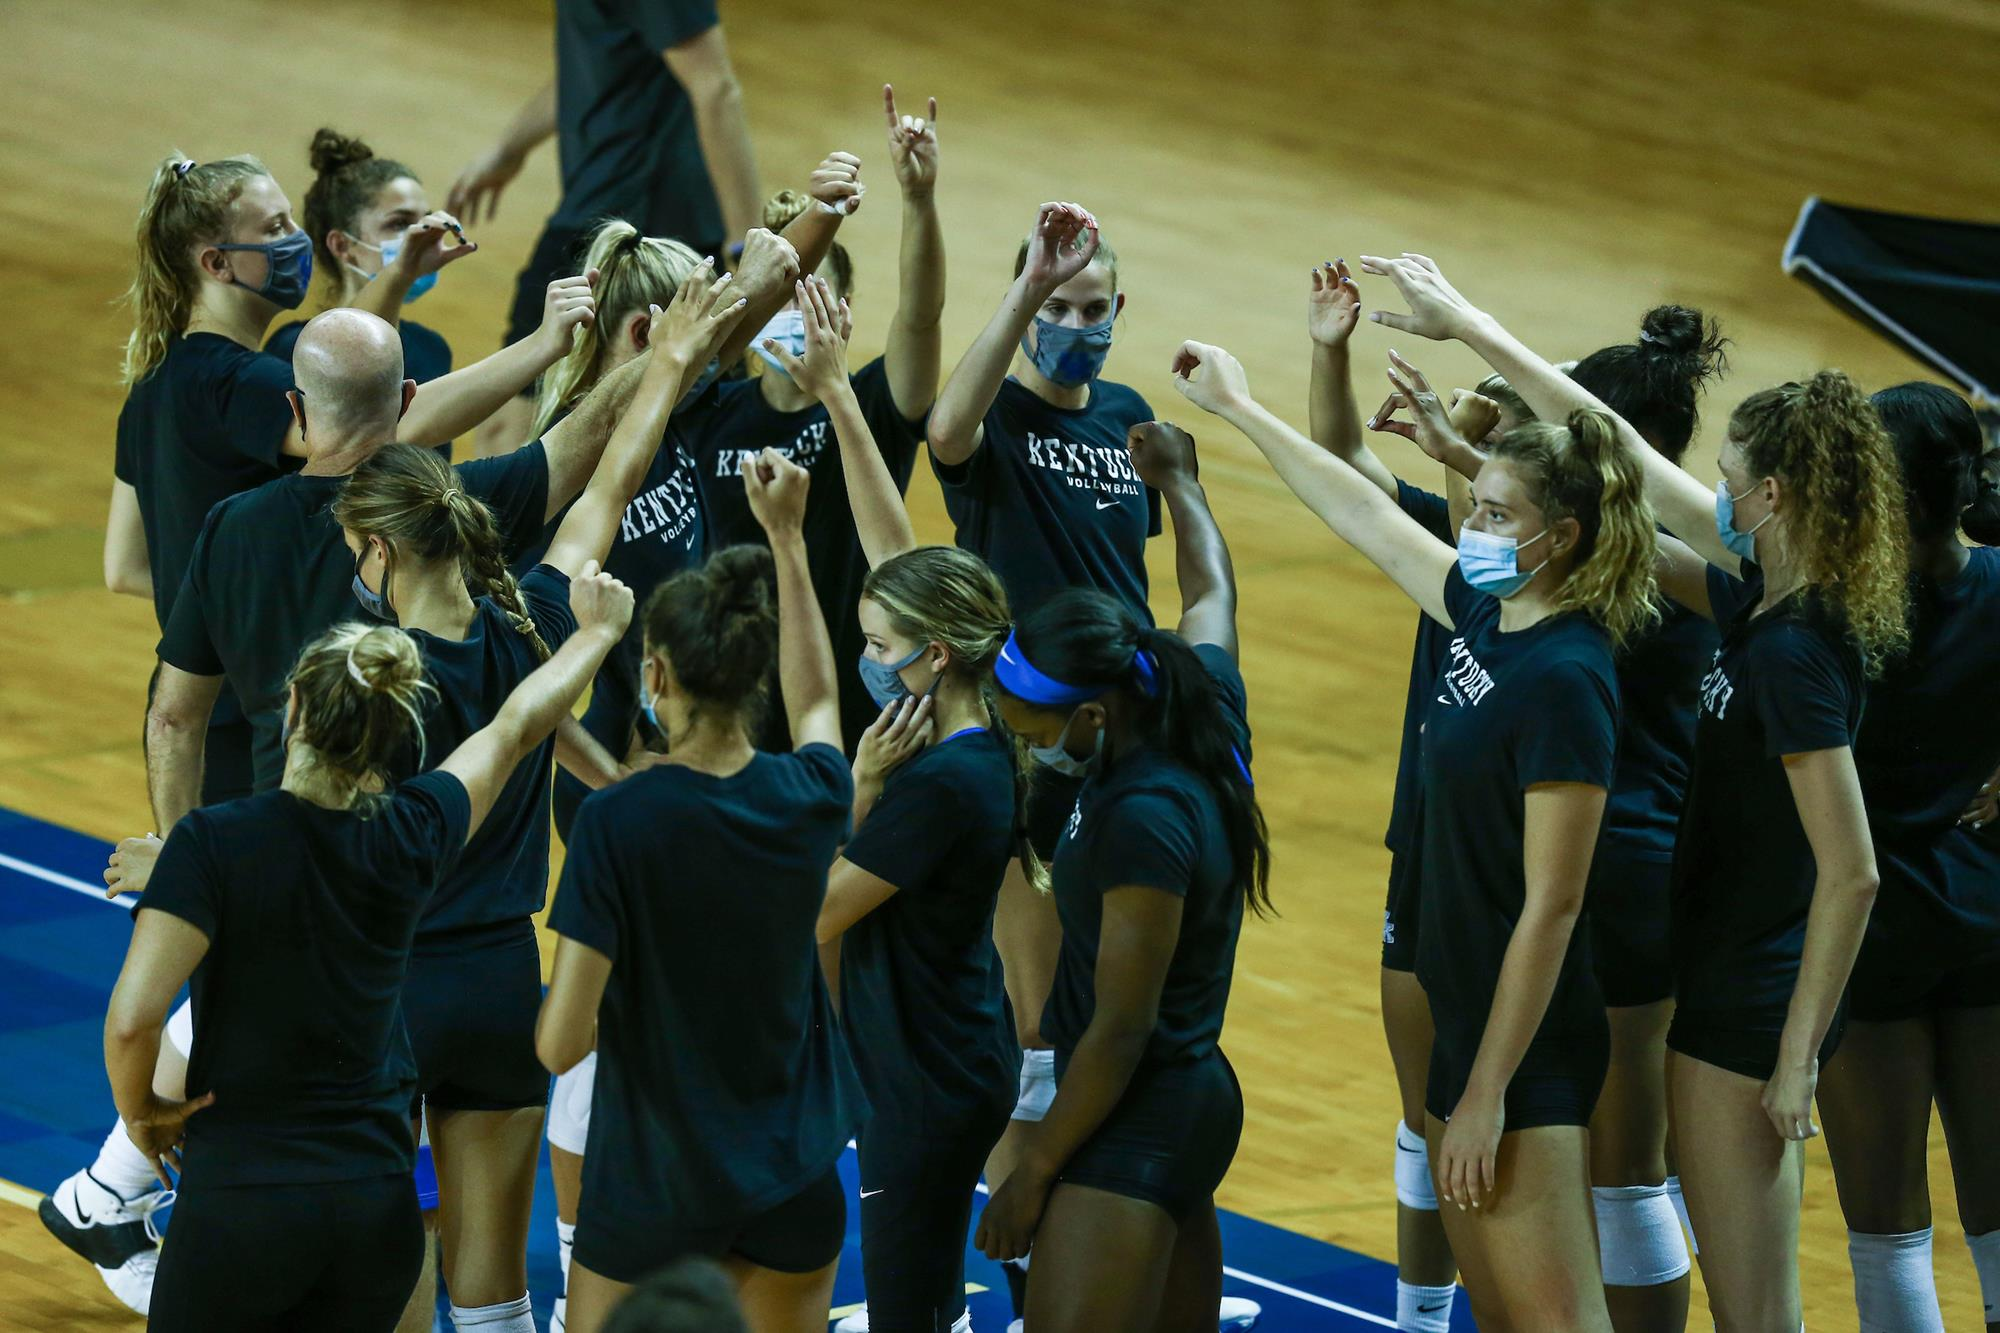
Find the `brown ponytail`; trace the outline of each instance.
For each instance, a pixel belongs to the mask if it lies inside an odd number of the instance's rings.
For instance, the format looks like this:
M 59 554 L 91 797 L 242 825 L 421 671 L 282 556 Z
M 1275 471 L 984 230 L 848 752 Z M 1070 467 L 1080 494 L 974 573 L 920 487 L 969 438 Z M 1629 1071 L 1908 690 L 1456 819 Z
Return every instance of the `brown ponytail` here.
M 1808 587 L 1841 612 L 1867 657 L 1871 674 L 1908 644 L 1907 603 L 1909 540 L 1905 493 L 1894 448 L 1872 403 L 1843 372 L 1825 369 L 1803 383 L 1791 382 L 1752 394 L 1733 413 L 1728 430 L 1753 478 L 1776 477 L 1783 485 L 1780 516 L 1785 547 Z
M 470 592 L 492 598 L 506 613 L 515 630 L 530 640 L 539 659 L 546 660 L 551 654 L 526 608 L 513 574 L 507 568 L 499 528 L 486 504 L 462 489 L 460 478 L 431 450 L 410 444 L 393 444 L 380 449 L 345 480 L 332 511 L 340 527 L 361 537 L 380 536 L 393 550 L 426 561 L 457 559 Z
M 392 782 L 399 759 L 415 750 L 418 769 L 423 767 L 423 713 L 436 690 L 425 678 L 423 662 L 414 641 L 398 628 L 348 623 L 328 630 L 305 648 L 287 680 L 298 696 L 298 712 L 293 739 L 309 750 L 311 769 L 329 779 L 351 804 L 365 804 Z
M 134 278 L 123 299 L 133 310 L 134 325 L 125 345 L 122 382 L 133 385 L 158 367 L 173 339 L 186 331 L 201 280 L 191 252 L 198 245 L 226 240 L 230 224 L 229 211 L 247 182 L 269 174 L 253 157 L 240 156 L 199 164 L 175 152 L 157 166 L 136 222 L 137 262 Z
M 1566 518 L 1577 521 L 1580 536 L 1569 573 L 1556 599 L 1557 609 L 1583 611 L 1599 621 L 1618 648 L 1659 619 L 1655 578 L 1656 520 L 1644 493 L 1639 463 L 1620 445 L 1614 421 L 1602 411 L 1582 409 L 1572 412 L 1563 425 L 1534 421 L 1510 431 L 1494 446 L 1493 459 L 1507 461 L 1550 526 Z

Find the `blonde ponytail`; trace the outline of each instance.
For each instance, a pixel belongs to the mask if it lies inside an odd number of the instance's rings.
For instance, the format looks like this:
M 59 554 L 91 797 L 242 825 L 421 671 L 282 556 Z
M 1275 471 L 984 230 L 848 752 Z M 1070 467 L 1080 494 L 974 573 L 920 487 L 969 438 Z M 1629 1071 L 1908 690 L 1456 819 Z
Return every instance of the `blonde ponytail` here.
M 136 222 L 137 262 L 134 278 L 123 299 L 132 309 L 134 324 L 125 346 L 122 380 L 128 386 L 146 377 L 162 362 L 173 339 L 186 331 L 198 291 L 199 274 L 190 252 L 199 244 L 227 239 L 230 208 L 249 181 L 269 174 L 257 159 L 243 155 L 200 164 L 174 152 L 157 166 Z
M 294 737 L 310 751 L 312 768 L 332 781 L 353 804 L 366 801 L 393 782 L 398 761 L 414 751 L 417 769 L 424 765 L 423 716 L 436 691 L 425 677 L 424 663 L 414 641 L 398 628 L 347 623 L 327 631 L 305 648 L 288 678 L 300 701 Z
M 1655 574 L 1656 519 L 1644 494 L 1642 474 L 1637 460 L 1621 447 L 1614 422 L 1605 412 L 1580 408 L 1562 424 L 1532 422 L 1508 432 L 1494 447 L 1492 458 L 1509 463 L 1549 525 L 1573 518 L 1580 528 L 1576 553 L 1555 603 L 1558 610 L 1586 612 L 1602 626 L 1617 649 L 1658 621 L 1659 613 Z
M 680 285 L 702 260 L 682 242 L 643 236 L 631 223 L 613 218 L 601 224 L 593 234 L 584 261 L 584 271 L 597 270 L 598 276 L 594 289 L 596 317 L 575 330 L 570 351 L 543 374 L 536 402 L 535 435 L 540 436 L 589 392 L 603 373 L 607 339 L 633 314 L 655 304 L 666 308 Z

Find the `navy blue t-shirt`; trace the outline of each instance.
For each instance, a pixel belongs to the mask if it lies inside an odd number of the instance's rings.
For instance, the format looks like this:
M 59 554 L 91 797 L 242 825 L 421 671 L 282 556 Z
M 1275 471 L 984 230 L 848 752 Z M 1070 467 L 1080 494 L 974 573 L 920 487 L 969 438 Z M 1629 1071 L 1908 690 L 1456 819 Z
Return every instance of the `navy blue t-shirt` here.
M 1126 443 L 1130 426 L 1154 419 L 1150 407 L 1134 389 L 1104 380 L 1093 382 L 1087 406 L 1072 410 L 1051 405 L 1012 377 L 1005 380 L 984 419 L 983 443 L 965 463 L 946 465 L 931 457 L 960 546 L 984 558 L 1005 585 L 1015 619 L 1023 620 L 1058 593 L 1077 587 L 1109 592 L 1150 625 L 1145 542 L 1162 531 L 1160 495 L 1139 481 Z
M 1864 697 L 1864 665 L 1860 650 L 1832 612 L 1807 592 L 1797 592 L 1759 616 L 1763 574 L 1747 563 L 1741 580 L 1711 566 L 1707 573 L 1708 593 L 1722 642 L 1703 681 L 1692 769 L 1674 856 L 1672 938 L 1678 1008 L 1685 1012 L 1786 1008 L 1797 979 L 1817 866 L 1783 764 L 1783 756 L 1853 746 L 1860 727 Z
M 415 1162 L 408 1112 L 417 1074 L 399 1003 L 414 934 L 424 904 L 464 847 L 471 810 L 465 788 L 450 774 L 430 772 L 355 810 L 328 810 L 281 790 L 192 811 L 172 830 L 136 909 L 166 912 L 198 928 L 211 942 L 191 981 L 194 1035 L 185 1084 L 191 1097 L 213 1092 L 217 1100 L 186 1123 L 185 1163 L 191 1179 L 204 1187 L 328 1182 L 409 1174 Z
M 1611 787 L 1620 715 L 1618 687 L 1609 638 L 1599 625 L 1582 613 L 1557 614 L 1515 632 L 1499 629 L 1501 601 L 1470 588 L 1455 565 L 1446 579 L 1445 598 L 1455 629 L 1424 717 L 1420 828 L 1422 875 L 1417 974 L 1429 998 L 1443 1066 L 1469 1072 L 1484 1035 L 1508 943 L 1525 907 L 1525 797 L 1529 787 L 1550 782 Z M 1590 964 L 1586 931 L 1574 930 L 1547 1011 L 1516 1071 L 1516 1076 L 1568 1073 L 1577 1047 L 1607 1041 L 1604 1007 Z M 1448 1115 L 1463 1089 L 1430 1089 L 1432 1108 Z
M 645 234 L 683 240 L 704 254 L 724 239 L 721 209 L 702 154 L 690 97 L 664 64 L 663 52 L 715 28 L 719 20 L 713 0 L 558 0 L 556 7 L 556 107 L 562 198 L 550 224 L 575 229 L 589 229 L 606 217 L 624 218 Z
M 549 869 L 549 781 L 555 745 L 551 734 L 516 767 L 454 870 L 439 885 L 425 909 L 419 934 L 428 939 L 479 926 L 521 920 L 540 910 L 546 899 Z M 436 764 L 495 718 L 511 693 L 542 663 L 531 642 L 494 597 L 476 598 L 474 619 L 464 639 L 452 641 L 415 629 L 409 631 L 424 656 L 426 675 L 439 694 L 424 717 L 424 768 Z M 569 603 L 569 578 L 551 566 L 539 565 L 518 582 L 521 599 L 550 653 L 555 653 L 576 629 Z
M 1971 548 L 1966 568 L 1947 582 L 1919 576 L 1912 585 L 1911 647 L 1867 687 L 1865 716 L 1853 749 L 1873 834 L 1881 886 L 1870 920 L 1870 933 L 1934 961 L 1992 950 L 2000 920 L 2000 874 L 1981 883 L 1978 874 L 1951 874 L 1947 859 L 1963 867 L 1975 866 L 1992 839 L 1958 829 L 1958 815 L 2000 763 L 2000 710 L 1993 706 L 1993 671 L 2000 666 L 2000 548 Z
M 1414 639 L 1390 821 L 1385 836 L 1385 846 L 1398 855 L 1410 853 L 1421 784 L 1421 753 L 1423 720 L 1453 632 L 1420 612 Z M 1397 501 L 1402 510 L 1440 540 L 1456 546 L 1446 498 L 1397 479 Z
M 991 929 L 1000 886 L 1014 847 L 1014 768 L 1007 739 L 983 728 L 933 743 L 891 772 L 875 805 L 842 854 L 847 861 L 899 890 L 845 932 L 840 954 L 842 1018 L 854 1060 L 875 1112 L 874 1132 L 950 1135 L 996 1115 L 1003 1118 L 1016 1099 L 1020 1056 Z
M 219 504 L 209 516 L 188 565 L 184 586 L 157 650 L 162 661 L 198 676 L 226 675 L 252 725 L 255 786 L 260 792 L 279 785 L 285 760 L 280 742 L 289 674 L 305 644 L 337 623 L 368 619 L 351 592 L 356 561 L 330 511 L 344 477 L 293 474 Z M 538 441 L 502 456 L 459 463 L 454 470 L 467 492 L 490 506 L 509 551 L 533 542 L 546 513 L 548 472 L 545 449 Z
M 1617 656 L 1621 713 L 1617 768 L 1607 805 L 1605 836 L 1662 863 L 1670 860 L 1685 796 L 1693 747 L 1701 677 L 1713 660 L 1720 634 L 1710 620 L 1674 602 L 1664 606 L 1660 623 L 1629 641 Z
M 879 714 L 853 666 L 866 649 L 856 610 L 869 568 L 855 528 L 839 445 L 827 410 L 815 401 L 799 411 L 779 412 L 768 403 L 756 378 L 719 384 L 716 392 L 675 419 L 696 464 L 715 548 L 741 543 L 768 544 L 750 509 L 742 477 L 743 464 L 766 448 L 775 448 L 811 474 L 803 530 L 814 587 L 829 633 L 838 670 L 844 738 L 850 750 Z M 850 379 L 863 415 L 899 491 L 906 491 L 926 418 L 907 419 L 894 403 L 884 359 L 878 358 L 854 372 Z
M 832 1167 L 863 1118 L 865 1104 L 818 965 L 815 931 L 829 871 L 847 831 L 854 789 L 846 758 L 831 746 L 808 745 L 794 754 L 757 753 L 742 771 L 722 778 L 666 762 L 586 797 L 577 814 L 549 927 L 612 960 L 598 1016 L 598 1061 L 582 1188 L 582 1211 L 608 1225 L 689 1230 L 736 1225 L 793 1196 Z
M 1224 1020 L 1245 902 L 1243 882 L 1251 867 L 1236 865 L 1220 801 L 1207 780 L 1164 753 L 1144 747 L 1094 771 L 1086 781 L 1057 848 L 1051 869 L 1052 887 L 1062 927 L 1062 942 L 1053 987 L 1042 1017 L 1042 1030 L 1064 1064 L 1093 1018 L 1103 896 L 1113 889 L 1135 886 L 1156 889 L 1185 899 L 1180 932 L 1162 989 L 1156 1025 L 1140 1062 L 1142 1070 L 1202 1058 L 1217 1048 Z M 1218 646 L 1196 645 L 1246 768 L 1251 760 L 1246 691 L 1235 661 Z

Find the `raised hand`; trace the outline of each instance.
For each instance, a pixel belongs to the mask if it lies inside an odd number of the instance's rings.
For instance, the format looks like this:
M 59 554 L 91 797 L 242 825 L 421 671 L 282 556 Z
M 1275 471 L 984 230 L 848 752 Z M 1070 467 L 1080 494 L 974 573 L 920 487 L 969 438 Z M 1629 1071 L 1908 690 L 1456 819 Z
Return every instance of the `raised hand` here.
M 1338 347 L 1346 343 L 1359 321 L 1361 303 L 1358 289 L 1343 258 L 1312 269 L 1312 286 L 1308 302 L 1308 328 L 1313 341 L 1321 346 Z
M 704 367 L 747 308 L 747 297 L 733 296 L 731 275 L 714 276 L 713 259 L 706 259 L 680 283 L 666 311 L 651 305 L 647 342 L 679 360 L 682 367 Z
M 860 207 L 865 188 L 860 181 L 861 161 L 857 156 L 843 151 L 836 151 L 829 154 L 814 171 L 809 179 L 808 194 L 828 211 L 851 216 Z
M 1249 400 L 1247 377 L 1239 361 L 1222 348 L 1188 340 L 1176 353 L 1171 366 L 1175 387 L 1191 402 L 1207 411 L 1220 414 Z
M 1379 309 L 1370 312 L 1371 321 L 1438 341 L 1461 338 L 1480 312 L 1448 283 L 1434 261 L 1424 256 L 1406 252 L 1396 259 L 1362 255 L 1363 272 L 1391 278 L 1411 312 L 1407 314 Z
M 395 260 L 395 268 L 413 281 L 477 251 L 478 245 L 467 240 L 457 219 L 448 211 L 434 211 L 406 230 Z M 455 237 L 457 243 L 449 246 L 444 245 L 446 237 Z
M 1180 481 L 1195 481 L 1198 477 L 1198 464 L 1194 439 L 1188 432 L 1171 423 L 1156 420 L 1133 425 L 1128 431 L 1127 446 L 1141 483 L 1164 492 Z
M 579 632 L 600 631 L 615 639 L 621 638 L 630 623 L 634 606 L 634 594 L 629 587 L 610 574 L 604 573 L 598 561 L 590 560 L 570 585 L 570 606 Z
M 885 84 L 883 90 L 888 139 L 893 170 L 905 198 L 927 198 L 934 189 L 938 171 L 937 102 L 935 96 L 928 99 L 927 117 L 898 116 L 892 85 Z
M 805 355 L 796 357 L 772 339 L 764 340 L 763 349 L 776 357 L 797 385 L 821 401 L 848 383 L 847 350 L 852 323 L 846 300 L 834 301 L 827 282 L 815 274 L 795 284 L 796 297 L 805 325 Z
M 774 542 L 781 537 L 797 538 L 801 536 L 810 478 L 806 470 L 775 449 L 766 448 L 759 456 L 745 464 L 742 473 L 749 505 L 755 518 Z
M 533 337 L 542 341 L 544 354 L 551 363 L 567 354 L 571 347 L 573 331 L 578 326 L 590 323 L 594 318 L 594 283 L 598 274 L 592 270 L 585 274 L 559 279 L 550 283 L 546 289 L 543 319 Z
M 1489 437 L 1499 425 L 1503 414 L 1501 405 L 1493 399 L 1472 390 L 1457 388 L 1452 391 L 1448 414 L 1450 423 L 1456 434 L 1476 448 L 1484 448 Z
M 1052 202 L 1042 205 L 1030 235 L 1027 257 L 1022 276 L 1033 290 L 1052 291 L 1082 272 L 1096 255 L 1100 239 L 1096 220 L 1088 211 L 1073 203 Z
M 759 296 L 771 293 L 796 280 L 800 272 L 800 262 L 795 248 L 778 233 L 764 228 L 753 228 L 746 235 L 736 272 L 736 277 L 746 295 Z
M 484 205 L 484 221 L 497 217 L 497 203 L 502 192 L 520 172 L 525 158 L 498 144 L 474 159 L 462 171 L 451 187 L 447 199 L 447 210 L 475 224 L 482 220 L 481 209 Z

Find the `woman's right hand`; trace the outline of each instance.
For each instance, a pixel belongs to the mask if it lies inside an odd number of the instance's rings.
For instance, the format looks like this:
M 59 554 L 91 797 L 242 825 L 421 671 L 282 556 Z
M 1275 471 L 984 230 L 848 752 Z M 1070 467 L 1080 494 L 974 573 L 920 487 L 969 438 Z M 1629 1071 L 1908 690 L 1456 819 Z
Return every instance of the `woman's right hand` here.
M 1343 258 L 1315 268 L 1312 272 L 1312 288 L 1308 300 L 1308 329 L 1314 344 L 1330 348 L 1344 347 L 1358 323 L 1361 310 L 1360 295 Z
M 748 502 L 754 516 L 774 543 L 780 539 L 798 539 L 801 535 L 810 479 L 808 472 L 776 449 L 767 448 L 755 458 L 748 461 L 742 471 Z
M 1097 222 L 1087 210 L 1074 203 L 1050 202 L 1041 207 L 1031 233 L 1022 277 L 1032 290 L 1053 291 L 1082 272 L 1097 254 L 1100 239 Z
M 436 272 L 451 263 L 477 251 L 478 245 L 466 239 L 458 221 L 449 211 L 433 211 L 405 231 L 395 261 L 397 270 L 412 281 Z M 444 243 L 447 236 L 456 236 L 458 243 L 447 247 Z
M 651 305 L 647 341 L 690 369 L 704 367 L 747 308 L 747 297 L 727 298 L 733 279 L 728 273 L 715 277 L 712 260 L 706 259 L 680 283 L 666 310 Z
M 149 1092 L 147 1109 L 136 1115 L 122 1120 L 127 1136 L 145 1158 L 164 1187 L 172 1190 L 177 1184 L 168 1171 L 179 1173 L 182 1169 L 180 1149 L 187 1119 L 214 1103 L 216 1095 L 212 1091 L 197 1098 L 177 1101 L 164 1099 Z
M 803 357 L 795 356 L 773 340 L 765 339 L 762 348 L 778 359 L 797 386 L 822 402 L 848 384 L 847 351 L 852 325 L 851 315 L 844 299 L 836 303 L 825 280 L 814 274 L 796 283 L 795 298 L 804 320 L 805 346 Z
M 853 154 L 836 150 L 822 160 L 809 179 L 808 194 L 827 211 L 849 216 L 858 211 L 866 189 L 860 180 L 861 160 Z
M 1221 347 L 1187 340 L 1177 352 L 1171 366 L 1175 387 L 1194 404 L 1212 413 L 1221 414 L 1250 400 L 1246 375 L 1239 361 Z
M 503 145 L 495 145 L 474 159 L 461 172 L 448 193 L 447 210 L 474 224 L 481 222 L 480 207 L 485 206 L 484 221 L 497 217 L 497 203 L 500 195 L 522 169 L 524 158 L 510 152 Z
M 1392 349 L 1387 375 L 1393 388 L 1387 400 L 1368 424 L 1371 430 L 1396 434 L 1414 442 L 1431 458 L 1458 470 L 1473 446 L 1419 369 Z M 1456 406 L 1468 423 L 1477 424 L 1482 414 L 1462 398 Z M 1404 421 L 1394 418 L 1397 411 L 1408 411 L 1412 420 Z M 1489 420 L 1479 438 L 1492 428 Z M 1497 421 L 1497 404 L 1493 416 Z
M 615 577 L 603 571 L 598 561 L 590 560 L 570 583 L 570 605 L 579 633 L 592 631 L 601 632 L 614 641 L 622 637 L 631 621 L 634 605 L 633 591 Z
M 546 288 L 543 318 L 533 337 L 539 341 L 542 355 L 550 365 L 570 352 L 574 331 L 578 326 L 588 324 L 594 319 L 594 283 L 598 274 L 594 269 L 584 274 L 555 280 Z
M 127 838 L 118 843 L 111 856 L 103 876 L 107 886 L 106 897 L 114 899 L 122 893 L 143 893 L 149 883 L 150 875 L 164 844 L 164 840 L 149 832 L 143 838 Z
M 1371 321 L 1435 340 L 1461 339 L 1480 312 L 1448 283 L 1435 263 L 1427 257 L 1406 252 L 1396 259 L 1362 255 L 1363 272 L 1391 278 L 1411 312 L 1407 314 L 1379 309 L 1370 312 Z

